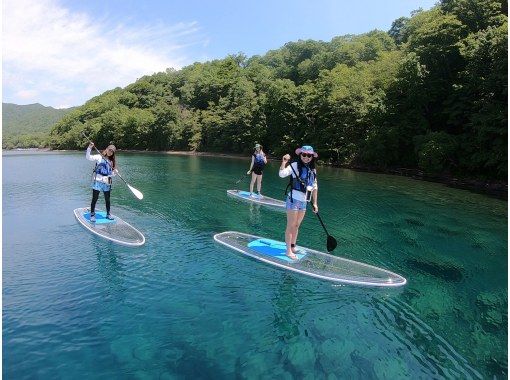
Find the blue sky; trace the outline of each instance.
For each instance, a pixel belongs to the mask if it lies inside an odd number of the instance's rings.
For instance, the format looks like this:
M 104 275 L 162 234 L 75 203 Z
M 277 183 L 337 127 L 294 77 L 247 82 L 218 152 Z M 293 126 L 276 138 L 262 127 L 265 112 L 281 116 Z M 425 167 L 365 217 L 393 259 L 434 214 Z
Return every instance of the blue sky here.
M 437 2 L 429 0 L 368 0 L 346 1 L 342 0 L 244 1 L 209 1 L 187 0 L 174 1 L 152 0 L 90 0 L 82 1 L 60 0 L 3 0 L 2 59 L 2 102 L 21 104 L 37 103 L 59 108 L 81 105 L 90 98 L 117 86 L 124 87 L 138 78 L 171 67 L 178 69 L 197 61 L 206 61 L 241 52 L 248 56 L 263 55 L 269 50 L 279 48 L 288 42 L 306 39 L 329 41 L 335 36 L 364 33 L 374 29 L 388 30 L 394 20 L 419 8 L 430 9 Z

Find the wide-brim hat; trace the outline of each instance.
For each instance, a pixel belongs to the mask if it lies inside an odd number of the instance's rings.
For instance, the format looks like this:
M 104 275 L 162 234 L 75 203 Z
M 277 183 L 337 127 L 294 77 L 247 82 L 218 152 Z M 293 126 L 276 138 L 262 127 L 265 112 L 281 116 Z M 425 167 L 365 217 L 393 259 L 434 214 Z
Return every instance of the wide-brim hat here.
M 110 145 L 105 149 L 109 149 L 113 151 L 114 153 L 116 151 L 116 147 L 114 145 Z
M 296 149 L 295 152 L 298 155 L 302 154 L 300 153 L 305 153 L 312 154 L 316 159 L 318 156 L 318 155 L 314 150 L 312 146 L 305 145 L 301 147 Z

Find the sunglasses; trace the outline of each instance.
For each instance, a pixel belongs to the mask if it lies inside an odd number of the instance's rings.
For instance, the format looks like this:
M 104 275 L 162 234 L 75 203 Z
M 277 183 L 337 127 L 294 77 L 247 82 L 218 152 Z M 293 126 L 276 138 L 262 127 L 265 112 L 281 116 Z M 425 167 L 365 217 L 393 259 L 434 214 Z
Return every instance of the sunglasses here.
M 314 156 L 312 155 L 314 154 L 302 153 L 301 154 L 302 157 L 306 157 L 310 158 Z

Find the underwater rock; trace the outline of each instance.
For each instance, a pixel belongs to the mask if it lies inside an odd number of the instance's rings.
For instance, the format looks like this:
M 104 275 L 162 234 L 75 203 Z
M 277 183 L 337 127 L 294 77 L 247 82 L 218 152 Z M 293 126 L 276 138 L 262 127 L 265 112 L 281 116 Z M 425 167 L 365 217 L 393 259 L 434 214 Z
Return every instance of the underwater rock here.
M 374 364 L 369 360 L 362 356 L 358 350 L 353 350 L 350 355 L 351 360 L 355 368 L 357 369 L 360 379 L 379 379 L 374 369 Z
M 412 378 L 411 374 L 409 371 L 409 367 L 403 359 L 398 357 L 394 357 L 383 360 L 377 360 L 374 364 L 374 371 L 378 374 L 380 378 L 385 379 L 408 379 Z
M 507 310 L 505 301 L 500 295 L 496 293 L 482 292 L 477 296 L 476 303 L 477 306 L 480 310 L 482 326 L 487 330 L 494 331 L 498 330 L 507 323 Z
M 353 351 L 355 346 L 350 340 L 339 340 L 327 339 L 321 344 L 320 353 L 318 359 L 322 367 L 326 373 L 337 373 L 342 374 L 342 370 L 350 360 L 349 353 Z
M 313 345 L 308 341 L 300 341 L 300 342 L 289 344 L 287 353 L 287 357 L 291 364 L 297 368 L 300 368 L 305 374 L 307 369 L 314 368 L 316 359 Z

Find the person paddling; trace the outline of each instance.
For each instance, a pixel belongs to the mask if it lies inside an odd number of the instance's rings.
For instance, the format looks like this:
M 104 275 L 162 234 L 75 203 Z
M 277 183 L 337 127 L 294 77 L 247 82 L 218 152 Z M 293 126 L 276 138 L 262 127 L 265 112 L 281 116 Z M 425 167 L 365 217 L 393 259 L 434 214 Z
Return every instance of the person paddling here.
M 297 161 L 293 162 L 288 166 L 291 156 L 287 153 L 282 157 L 282 161 L 279 172 L 279 176 L 283 178 L 291 176 L 287 190 L 290 186 L 290 191 L 287 193 L 286 200 L 287 224 L 285 233 L 286 251 L 286 255 L 293 260 L 297 260 L 296 251 L 296 243 L 300 225 L 305 215 L 307 202 L 311 202 L 313 207 L 313 212 L 318 214 L 318 194 L 317 175 L 315 167 L 315 160 L 318 156 L 311 146 L 305 145 L 295 151 L 298 156 Z
M 96 165 L 93 172 L 92 197 L 90 212 L 90 222 L 96 222 L 95 212 L 95 208 L 100 192 L 103 191 L 105 200 L 107 213 L 106 218 L 111 220 L 115 219 L 110 215 L 110 196 L 111 192 L 112 178 L 117 172 L 115 156 L 116 147 L 113 145 L 109 145 L 101 154 L 91 155 L 91 150 L 95 145 L 91 141 L 86 151 L 86 159 L 90 161 L 95 161 Z
M 254 148 L 255 150 L 252 156 L 250 168 L 247 173 L 249 175 L 251 172 L 252 176 L 250 186 L 250 196 L 254 197 L 253 190 L 255 182 L 257 182 L 257 188 L 258 196 L 261 197 L 261 189 L 262 177 L 264 168 L 267 163 L 267 159 L 265 154 L 262 149 L 261 145 L 257 143 Z

